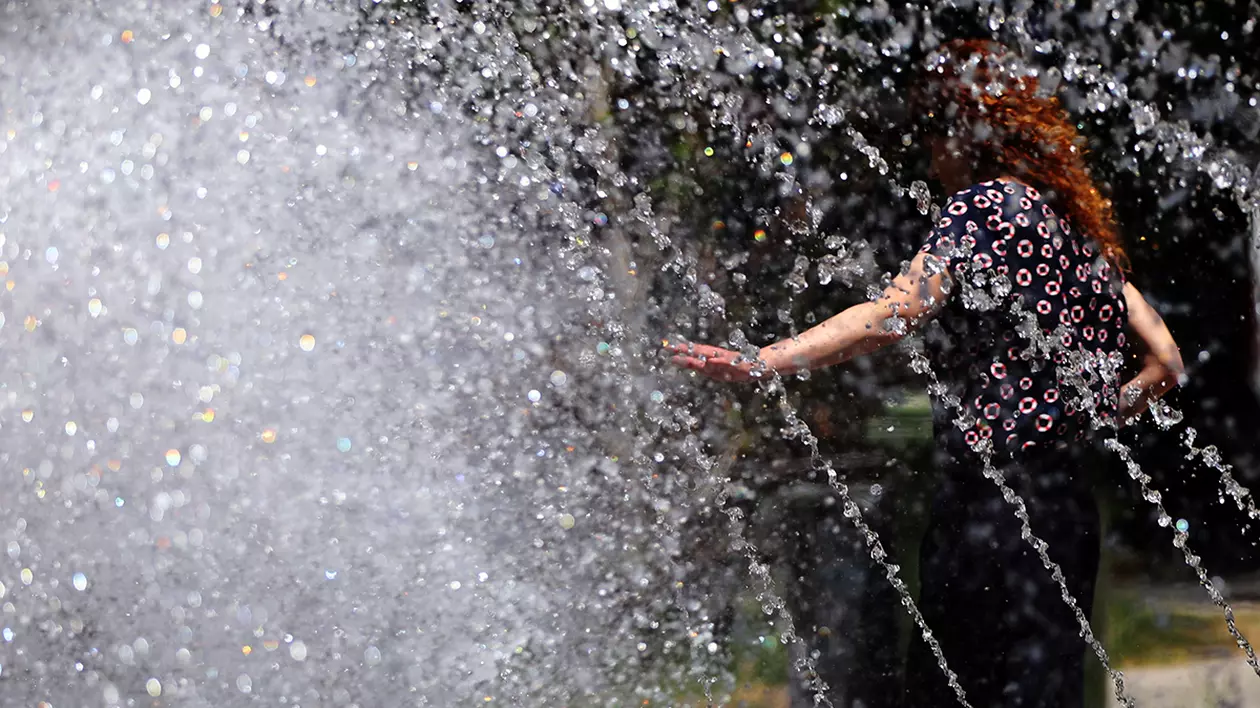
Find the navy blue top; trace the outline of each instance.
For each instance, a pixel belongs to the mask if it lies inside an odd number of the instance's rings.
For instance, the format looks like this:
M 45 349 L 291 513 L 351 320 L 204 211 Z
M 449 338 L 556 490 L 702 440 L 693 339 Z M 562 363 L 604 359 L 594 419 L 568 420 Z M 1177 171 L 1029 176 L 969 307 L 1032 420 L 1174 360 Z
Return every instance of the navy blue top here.
M 1085 437 L 1091 428 L 1088 396 L 1100 420 L 1114 418 L 1119 384 L 1113 373 L 1105 382 L 1100 370 L 1118 366 L 1123 353 L 1127 315 L 1123 293 L 1123 275 L 1104 258 L 1096 241 L 1077 231 L 1046 202 L 1034 187 L 1015 181 L 997 180 L 977 184 L 955 194 L 947 201 L 923 251 L 937 256 L 953 277 L 953 290 L 937 319 L 945 336 L 928 336 L 926 351 L 940 380 L 976 420 L 974 424 L 960 429 L 954 422 L 959 413 L 933 396 L 939 435 L 944 435 L 947 451 L 964 458 L 978 439 L 992 438 L 997 456 L 1012 455 L 1034 448 Z M 1041 332 L 1060 344 L 1048 355 L 1015 329 L 1024 318 L 1012 312 L 1016 299 L 1034 315 Z M 1092 361 L 1099 374 L 1086 375 L 1086 394 L 1058 375 L 1082 369 L 1080 362 Z

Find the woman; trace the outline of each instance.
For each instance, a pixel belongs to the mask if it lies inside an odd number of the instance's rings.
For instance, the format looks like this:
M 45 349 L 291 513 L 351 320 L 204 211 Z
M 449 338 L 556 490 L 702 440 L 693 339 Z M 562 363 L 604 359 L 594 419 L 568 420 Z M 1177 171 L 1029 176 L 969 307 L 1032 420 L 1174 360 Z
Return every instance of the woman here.
M 945 464 L 920 556 L 921 609 L 973 706 L 1082 706 L 1084 648 L 1077 619 L 1062 600 L 1059 588 L 1020 533 L 1018 521 L 982 468 L 987 458 L 1026 501 L 1033 532 L 1049 543 L 1049 556 L 1063 568 L 1069 590 L 1089 616 L 1098 561 L 1098 517 L 1089 485 L 1099 437 L 1142 412 L 1184 375 L 1178 348 L 1160 318 L 1124 276 L 1127 264 L 1108 201 L 1095 189 L 1085 164 L 1084 144 L 1054 97 L 1039 90 L 1036 75 L 998 44 L 976 41 L 947 43 L 931 60 L 915 94 L 914 109 L 924 119 L 933 175 L 951 195 L 922 250 L 877 300 L 854 306 L 798 336 L 762 349 L 755 361 L 721 348 L 688 344 L 667 345 L 675 364 L 721 381 L 743 381 L 835 365 L 896 342 L 934 319 L 939 324 L 924 340 L 939 387 L 933 392 L 937 437 Z M 914 642 L 907 672 L 907 706 L 951 705 L 956 699 L 924 642 Z M 1121 388 L 1117 376 L 1126 351 L 1140 368 Z

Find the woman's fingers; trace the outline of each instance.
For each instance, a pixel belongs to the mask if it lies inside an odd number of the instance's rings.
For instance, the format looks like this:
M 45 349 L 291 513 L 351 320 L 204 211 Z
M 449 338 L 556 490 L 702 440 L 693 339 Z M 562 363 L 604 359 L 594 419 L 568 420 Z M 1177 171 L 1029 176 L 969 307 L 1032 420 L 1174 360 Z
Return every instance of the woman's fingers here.
M 722 361 L 733 360 L 739 353 L 734 352 L 714 346 L 701 344 L 665 342 L 663 347 L 666 351 L 695 358 L 702 358 L 712 361 Z
M 671 362 L 679 367 L 696 371 L 710 378 L 718 380 L 730 380 L 735 372 L 732 368 L 712 359 L 707 359 L 686 355 L 678 355 L 671 358 Z
M 665 341 L 661 344 L 665 351 L 674 354 L 670 358 L 671 363 L 679 367 L 696 371 L 709 378 L 721 381 L 732 381 L 749 379 L 749 373 L 744 365 L 735 363 L 741 354 L 733 351 L 709 345 L 686 343 L 677 343 Z
M 680 343 L 666 342 L 663 347 L 668 351 L 678 354 L 683 354 L 693 356 L 699 356 L 712 357 L 722 351 L 716 347 L 706 345 L 687 343 Z
M 671 358 L 671 362 L 684 368 L 694 369 L 698 370 L 704 367 L 705 362 L 695 357 L 680 355 L 676 355 Z

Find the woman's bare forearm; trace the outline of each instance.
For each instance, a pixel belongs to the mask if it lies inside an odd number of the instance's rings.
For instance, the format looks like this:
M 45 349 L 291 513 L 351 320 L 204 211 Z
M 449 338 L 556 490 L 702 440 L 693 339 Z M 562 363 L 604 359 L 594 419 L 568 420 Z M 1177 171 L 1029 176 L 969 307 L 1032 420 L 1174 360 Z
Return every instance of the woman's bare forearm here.
M 936 315 L 947 299 L 946 276 L 942 271 L 930 276 L 926 265 L 928 254 L 921 253 L 911 261 L 906 272 L 896 277 L 876 300 L 852 306 L 794 338 L 783 340 L 761 350 L 761 358 L 771 368 L 783 374 L 793 373 L 836 365 L 896 342 Z M 894 320 L 898 321 L 895 328 L 888 325 Z
M 886 329 L 884 325 L 890 311 L 887 304 L 869 302 L 853 306 L 796 337 L 783 340 L 763 349 L 760 356 L 772 369 L 784 374 L 816 369 L 839 364 L 897 341 L 901 336 Z

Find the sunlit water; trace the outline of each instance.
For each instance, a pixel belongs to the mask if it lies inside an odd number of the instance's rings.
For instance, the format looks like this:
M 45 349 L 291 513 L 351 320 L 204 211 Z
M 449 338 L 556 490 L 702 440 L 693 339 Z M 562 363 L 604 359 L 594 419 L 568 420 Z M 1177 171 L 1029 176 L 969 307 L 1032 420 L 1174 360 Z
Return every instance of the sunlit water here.
M 795 110 L 812 131 L 842 130 L 872 172 L 900 182 L 884 155 L 844 119 L 863 99 L 840 66 L 805 66 L 775 46 L 800 44 L 799 20 L 780 21 L 766 10 L 604 1 L 565 8 L 520 6 L 510 22 L 500 7 L 435 3 L 389 24 L 390 11 L 295 3 L 240 6 L 196 2 L 86 7 L 79 3 L 7 4 L 0 12 L 0 131 L 0 349 L 0 431 L 7 493 L 0 497 L 0 691 L 16 704 L 124 704 L 164 697 L 186 704 L 423 705 L 520 700 L 532 705 L 614 693 L 668 699 L 682 682 L 699 682 L 720 703 L 723 647 L 713 623 L 739 584 L 705 570 L 706 555 L 743 552 L 756 594 L 787 640 L 799 634 L 737 514 L 721 514 L 723 433 L 706 418 L 705 399 L 649 358 L 660 335 L 641 306 L 637 251 L 598 232 L 611 223 L 633 224 L 699 317 L 672 321 L 685 331 L 720 336 L 752 325 L 725 320 L 723 297 L 697 278 L 696 254 L 653 206 L 660 197 L 619 170 L 619 157 L 634 150 L 597 119 L 634 106 L 598 96 L 599 72 L 546 53 L 549 22 L 586 23 L 570 48 L 599 47 L 612 70 L 638 75 L 638 52 L 655 51 L 661 94 L 697 96 L 714 106 L 710 127 L 749 147 L 750 168 L 784 174 L 778 188 L 789 194 L 804 177 L 787 168 L 809 153 L 809 141 L 748 123 L 744 98 L 721 82 L 762 75 L 837 87 L 826 102 Z M 1162 118 L 1154 105 L 1132 98 L 1115 74 L 1073 54 L 1057 72 L 1082 93 L 1087 111 L 1130 105 L 1139 152 L 1203 174 L 1253 208 L 1255 185 L 1237 156 Z M 824 21 L 823 39 L 874 66 L 940 40 L 928 23 L 901 17 L 880 48 L 849 41 L 839 21 L 880 24 L 888 13 L 877 6 Z M 1021 14 L 986 5 L 990 24 L 1027 52 L 1063 46 L 1028 35 Z M 818 278 L 877 283 L 843 247 Z M 1212 448 L 1195 449 L 1192 433 L 1186 446 L 1222 475 L 1223 489 L 1241 505 L 1253 503 Z M 896 567 L 851 501 L 844 508 L 907 601 Z M 790 404 L 782 410 L 789 434 L 806 442 L 818 469 L 832 472 Z M 1232 624 L 1231 613 L 1187 548 L 1186 557 Z M 927 210 L 926 186 L 893 187 Z M 1053 553 L 1029 530 L 1028 538 L 1052 570 Z M 1082 631 L 1104 663 L 1107 655 L 1081 615 Z M 786 287 L 805 288 L 808 259 Z

